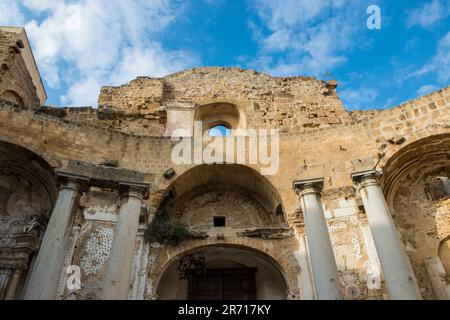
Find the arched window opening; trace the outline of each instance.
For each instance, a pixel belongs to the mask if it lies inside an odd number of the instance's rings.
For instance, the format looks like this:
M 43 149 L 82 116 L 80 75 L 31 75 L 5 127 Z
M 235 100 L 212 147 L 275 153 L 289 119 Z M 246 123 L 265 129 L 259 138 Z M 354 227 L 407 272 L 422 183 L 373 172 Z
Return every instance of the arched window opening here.
M 222 124 L 216 124 L 218 125 L 214 125 L 209 128 L 209 136 L 230 136 L 231 133 L 230 128 L 228 125 Z
M 3 91 L 0 95 L 0 99 L 2 99 L 18 105 L 23 108 L 25 105 L 23 100 L 21 96 L 16 93 L 15 91 L 7 90 L 5 91 Z
M 202 130 L 204 134 L 205 132 L 211 136 L 226 136 L 231 135 L 230 129 L 246 129 L 246 123 L 245 118 L 236 105 L 228 103 L 212 103 L 210 104 L 204 105 L 197 107 L 194 116 L 194 120 L 196 123 L 201 122 Z

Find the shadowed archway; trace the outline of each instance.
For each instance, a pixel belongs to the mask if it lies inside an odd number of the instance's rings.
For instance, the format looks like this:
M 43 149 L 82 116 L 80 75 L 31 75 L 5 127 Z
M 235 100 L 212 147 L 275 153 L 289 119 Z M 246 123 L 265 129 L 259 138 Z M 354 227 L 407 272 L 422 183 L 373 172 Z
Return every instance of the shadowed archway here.
M 212 300 L 249 300 L 286 299 L 287 287 L 284 272 L 279 264 L 266 253 L 248 247 L 236 245 L 210 245 L 196 248 L 183 252 L 167 262 L 166 267 L 159 280 L 156 291 L 159 299 L 167 300 L 171 299 Z M 201 261 L 202 266 L 193 269 L 191 261 Z

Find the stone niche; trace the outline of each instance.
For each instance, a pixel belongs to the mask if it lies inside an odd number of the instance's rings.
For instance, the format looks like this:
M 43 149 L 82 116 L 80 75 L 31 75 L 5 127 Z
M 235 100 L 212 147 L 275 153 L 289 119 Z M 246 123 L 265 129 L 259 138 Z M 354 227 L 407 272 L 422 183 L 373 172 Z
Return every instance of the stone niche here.
M 419 284 L 422 290 L 422 296 L 426 299 L 432 299 L 436 298 L 431 281 L 424 262 L 431 257 L 435 257 L 439 255 L 439 248 L 445 248 L 445 243 L 440 246 L 442 240 L 446 238 L 450 235 L 449 223 L 450 219 L 450 196 L 446 195 L 445 185 L 442 183 L 443 177 L 450 177 L 450 166 L 448 167 L 438 168 L 427 172 L 419 171 L 411 173 L 401 181 L 393 202 L 394 212 L 394 219 L 397 225 L 409 256 L 416 276 Z M 448 267 L 448 254 L 442 254 L 440 258 L 443 265 Z M 449 272 L 447 267 L 445 272 Z
M 170 210 L 169 214 L 179 217 L 180 220 L 191 228 L 206 231 L 214 228 L 214 219 L 218 217 L 225 218 L 224 227 L 235 228 L 270 227 L 279 227 L 283 221 L 283 217 L 273 212 L 269 212 L 259 203 L 244 193 L 237 190 L 233 190 L 224 186 L 217 186 L 217 190 L 204 192 L 197 190 L 192 193 L 190 197 L 186 196 L 184 202 L 181 198 L 182 206 L 177 206 Z
M 156 214 L 165 211 L 171 219 L 177 220 L 186 226 L 192 231 L 199 231 L 214 237 L 223 233 L 226 237 L 231 236 L 269 237 L 271 232 L 276 236 L 284 233 L 283 227 L 287 229 L 282 204 L 280 199 L 266 178 L 249 168 L 239 165 L 201 165 L 190 170 L 176 179 L 169 188 L 165 198 L 161 203 Z
M 5 291 L 8 299 L 20 296 L 26 277 L 26 272 L 35 253 L 38 249 L 56 197 L 55 181 L 51 170 L 39 157 L 20 147 L 0 142 L 0 270 L 2 274 L 0 284 L 0 299 L 5 298 Z M 16 287 L 10 290 L 9 280 L 15 270 L 20 270 L 20 279 Z

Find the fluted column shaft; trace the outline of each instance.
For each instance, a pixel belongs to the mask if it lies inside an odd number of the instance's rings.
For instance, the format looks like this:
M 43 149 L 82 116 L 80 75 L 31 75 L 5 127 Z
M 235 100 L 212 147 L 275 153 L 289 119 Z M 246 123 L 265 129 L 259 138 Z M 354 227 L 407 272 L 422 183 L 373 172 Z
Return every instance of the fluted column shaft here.
M 339 276 L 337 269 L 334 253 L 332 247 L 324 214 L 320 195 L 323 183 L 323 179 L 313 179 L 294 182 L 294 187 L 300 199 L 300 203 L 303 211 L 308 246 L 310 255 L 311 265 L 316 296 L 317 300 L 335 300 L 342 299 Z
M 60 275 L 64 262 L 68 241 L 72 227 L 74 215 L 77 207 L 80 194 L 87 186 L 88 178 L 81 176 L 59 173 L 60 187 L 57 200 L 54 207 L 48 224 L 35 262 L 33 267 L 30 271 L 30 278 L 25 293 L 25 299 L 30 300 L 44 300 L 55 299 Z
M 5 300 L 11 300 L 15 299 L 16 295 L 17 288 L 19 284 L 23 271 L 21 268 L 16 268 L 13 273 L 9 282 L 6 292 L 5 296 Z
M 144 184 L 122 184 L 120 189 L 121 195 L 121 205 L 114 231 L 114 237 L 107 265 L 107 270 L 104 281 L 102 298 L 106 300 L 127 300 L 130 288 L 133 264 L 133 259 L 136 239 L 139 223 L 139 219 L 143 202 L 143 197 L 148 191 L 148 186 Z
M 8 284 L 10 280 L 11 275 L 13 270 L 9 267 L 5 267 L 4 266 L 0 267 L 0 300 L 4 299 Z
M 380 173 L 374 170 L 359 172 L 352 174 L 352 178 L 356 183 L 363 202 L 369 224 L 386 283 L 391 299 L 396 300 L 412 300 L 421 299 L 418 286 L 408 257 L 402 242 L 401 241 L 388 207 L 378 180 Z

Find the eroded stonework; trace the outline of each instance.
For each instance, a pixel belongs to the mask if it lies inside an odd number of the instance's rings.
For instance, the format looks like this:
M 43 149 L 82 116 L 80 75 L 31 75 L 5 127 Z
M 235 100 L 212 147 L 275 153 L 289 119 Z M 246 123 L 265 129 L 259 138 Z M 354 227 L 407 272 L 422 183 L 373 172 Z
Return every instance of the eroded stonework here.
M 182 299 L 209 296 L 216 298 L 299 299 L 318 299 L 331 293 L 319 286 L 314 273 L 322 270 L 310 248 L 319 233 L 329 237 L 331 256 L 324 245 L 321 255 L 336 266 L 337 279 L 329 279 L 336 289 L 335 297 L 350 300 L 399 298 L 391 273 L 401 276 L 411 271 L 411 282 L 417 281 L 417 291 L 407 297 L 450 300 L 450 86 L 387 110 L 347 111 L 339 99 L 336 81 L 323 81 L 310 77 L 282 78 L 239 68 L 196 68 L 159 78 L 141 77 L 119 87 L 102 87 L 98 107 L 58 108 L 39 105 L 38 90 L 13 35 L 0 31 L 0 62 L 5 64 L 0 74 L 0 298 L 103 299 Z M 201 121 L 206 128 L 219 124 L 235 129 L 279 128 L 279 170 L 273 175 L 261 175 L 262 164 L 176 164 L 170 155 L 177 142 L 170 139 L 174 130 L 181 128 L 192 134 L 195 121 Z M 149 240 L 145 233 L 156 217 L 162 213 L 185 228 L 191 235 L 175 246 Z M 396 247 L 391 257 L 412 268 L 401 273 L 381 258 Z M 66 272 L 71 265 L 80 268 L 80 287 L 68 288 L 74 275 Z M 370 221 L 384 212 L 389 214 L 383 233 Z M 312 210 L 323 217 L 325 232 L 309 218 Z M 391 239 L 399 239 L 400 246 L 383 244 L 379 236 L 384 233 Z M 229 285 L 217 290 L 217 279 Z M 379 189 L 385 200 L 375 201 Z M 44 279 L 41 291 L 35 288 Z

